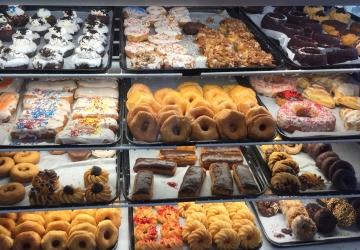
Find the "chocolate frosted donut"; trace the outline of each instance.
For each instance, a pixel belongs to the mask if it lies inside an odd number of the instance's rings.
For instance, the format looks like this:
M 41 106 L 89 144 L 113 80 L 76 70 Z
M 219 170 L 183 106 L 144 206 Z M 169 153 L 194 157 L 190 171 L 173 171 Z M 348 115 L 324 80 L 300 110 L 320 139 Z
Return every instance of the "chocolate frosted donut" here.
M 264 7 L 260 6 L 245 6 L 244 9 L 247 13 L 256 14 L 261 14 L 263 11 Z
M 307 15 L 303 12 L 299 11 L 292 9 L 294 10 L 290 10 L 287 14 L 288 22 L 294 24 L 298 25 L 302 25 L 307 19 Z
M 306 47 L 315 47 L 317 46 L 317 42 L 315 42 L 312 38 L 300 35 L 294 35 L 290 40 L 288 44 L 288 47 L 293 50 L 295 50 L 299 48 Z
M 196 35 L 199 31 L 201 28 L 205 27 L 205 25 L 199 22 L 189 22 L 183 25 L 183 32 L 188 35 Z
M 325 178 L 329 178 L 329 169 L 332 164 L 340 158 L 337 157 L 329 157 L 325 159 L 322 163 L 320 167 L 320 168 L 325 176 L 327 177 Z
M 275 13 L 269 12 L 271 13 L 267 13 L 263 18 L 261 22 L 261 27 L 265 29 L 268 29 L 277 31 L 281 31 L 281 26 L 287 21 L 287 17 L 284 15 L 280 13 Z
M 320 167 L 322 163 L 326 158 L 331 157 L 338 157 L 338 156 L 335 152 L 331 151 L 327 151 L 322 153 L 317 156 L 315 162 L 316 162 L 316 166 Z
M 294 8 L 293 6 L 277 6 L 276 8 L 275 6 L 274 12 L 277 13 L 286 14 L 295 9 Z
M 324 152 L 328 151 L 332 151 L 332 147 L 331 144 L 319 143 L 317 144 L 315 144 L 308 153 L 314 159 L 316 159 L 317 156 Z
M 356 48 L 353 47 L 340 45 L 341 46 L 332 49 L 328 49 L 326 53 L 327 55 L 327 60 L 329 64 L 336 64 L 348 61 L 355 60 L 358 58 L 358 54 Z
M 350 31 L 358 35 L 360 35 L 360 22 L 353 22 L 350 27 Z
M 326 52 L 318 48 L 312 47 L 304 47 L 299 49 L 295 50 L 295 55 L 294 59 L 298 61 L 301 65 L 310 66 L 323 66 L 327 64 L 327 57 Z
M 324 233 L 328 233 L 332 232 L 335 228 L 337 224 L 337 220 L 336 218 L 328 209 L 324 208 L 320 208 L 315 214 L 313 218 L 312 218 L 314 221 L 316 225 L 319 232 Z
M 346 30 L 347 26 L 347 24 L 341 22 L 336 20 L 326 20 L 322 22 L 322 26 L 329 26 L 333 27 L 337 30 L 339 31 Z
M 333 176 L 337 170 L 342 169 L 347 170 L 355 174 L 355 172 L 353 166 L 348 162 L 340 159 L 334 162 L 333 163 L 329 168 L 329 176 L 331 180 Z
M 312 37 L 314 41 L 315 41 L 320 45 L 318 46 L 325 47 L 332 47 L 340 45 L 340 40 L 337 38 L 330 35 L 319 33 L 314 33 Z
M 319 22 L 315 20 L 309 19 L 308 19 L 303 22 L 302 25 L 304 28 L 305 35 L 307 35 L 311 36 L 315 33 L 320 33 L 322 32 L 322 28 Z
M 350 171 L 345 169 L 337 169 L 333 175 L 331 180 L 334 186 L 337 190 L 345 190 L 343 191 L 351 190 L 355 190 L 357 185 L 357 180 L 353 172 Z
M 304 35 L 304 30 L 301 26 L 289 23 L 285 23 L 281 25 L 280 31 L 285 34 L 290 38 L 295 35 Z

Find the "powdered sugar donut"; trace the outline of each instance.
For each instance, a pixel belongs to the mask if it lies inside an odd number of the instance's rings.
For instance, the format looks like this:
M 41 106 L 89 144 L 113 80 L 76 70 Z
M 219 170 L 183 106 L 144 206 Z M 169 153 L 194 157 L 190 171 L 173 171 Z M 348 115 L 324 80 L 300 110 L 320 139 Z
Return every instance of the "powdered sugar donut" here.
M 147 15 L 145 9 L 138 7 L 127 7 L 122 10 L 124 11 L 122 11 L 125 18 L 131 18 L 129 17 L 139 18 Z
M 165 56 L 164 63 L 165 68 L 185 68 L 190 69 L 195 67 L 195 60 L 193 56 L 189 55 L 182 55 L 174 54 L 170 54 Z
M 160 6 L 150 6 L 146 8 L 146 12 L 151 15 L 158 15 L 156 16 L 162 15 L 166 15 L 167 12 L 165 8 Z
M 148 36 L 148 40 L 153 43 L 156 44 L 160 45 L 161 44 L 165 44 L 176 43 L 180 41 L 176 36 L 170 36 L 166 34 L 157 34 L 153 35 L 150 35 Z
M 336 118 L 329 109 L 321 105 L 306 100 L 304 101 L 295 101 L 287 102 L 282 106 L 278 112 L 277 116 L 277 120 L 278 126 L 285 130 L 289 132 L 293 132 L 296 130 L 306 132 L 324 132 L 333 131 L 335 127 Z
M 142 55 L 130 59 L 131 67 L 135 69 L 161 69 L 163 64 L 163 59 L 155 53 L 153 53 L 149 52 L 151 53 L 140 54 Z
M 129 27 L 125 28 L 124 33 L 126 36 L 128 41 L 133 42 L 137 42 L 146 41 L 148 38 L 149 30 L 150 29 L 144 26 L 136 26 L 134 27 Z
M 187 49 L 183 46 L 179 44 L 173 43 L 175 44 L 162 44 L 157 46 L 156 51 L 161 54 L 164 55 L 175 54 L 179 55 L 183 55 L 187 54 Z
M 142 54 L 152 52 L 155 50 L 156 46 L 153 44 L 149 42 L 138 42 L 140 43 L 132 42 L 127 42 L 126 46 L 125 47 L 125 51 L 126 55 L 130 58 L 132 58 L 140 54 Z

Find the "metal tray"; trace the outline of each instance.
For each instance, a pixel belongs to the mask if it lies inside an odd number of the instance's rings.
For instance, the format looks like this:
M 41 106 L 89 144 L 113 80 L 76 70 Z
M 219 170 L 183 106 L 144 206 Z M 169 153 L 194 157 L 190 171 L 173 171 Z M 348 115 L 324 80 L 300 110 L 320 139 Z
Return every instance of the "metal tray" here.
M 251 206 L 260 226 L 264 236 L 271 244 L 277 247 L 294 247 L 325 244 L 337 242 L 342 242 L 358 240 L 360 239 L 360 231 L 358 236 L 354 236 L 352 237 L 347 235 L 347 232 L 359 231 L 354 227 L 356 226 L 351 227 L 351 230 L 340 229 L 340 233 L 338 226 L 335 230 L 339 234 L 335 236 L 331 236 L 327 237 L 319 233 L 316 234 L 313 240 L 309 241 L 301 241 L 299 240 L 278 242 L 273 239 L 269 234 L 274 232 L 270 231 L 274 228 L 265 227 L 263 220 L 273 218 L 275 224 L 279 221 L 272 217 L 268 218 L 262 216 L 258 211 L 255 202 L 250 202 Z M 285 216 L 280 214 L 280 216 L 286 217 Z M 279 231 L 280 232 L 281 228 Z
M 273 44 L 268 42 L 266 36 L 262 33 L 252 27 L 246 19 L 242 15 L 238 15 L 238 11 L 237 8 L 226 8 L 226 10 L 232 18 L 238 18 L 246 23 L 251 32 L 253 33 L 256 39 L 259 43 L 263 50 L 272 54 L 274 58 L 276 66 L 272 67 L 266 66 L 251 67 L 229 68 L 203 68 L 185 69 L 181 68 L 167 69 L 133 69 L 128 67 L 125 53 L 126 37 L 124 34 L 124 28 L 123 24 L 124 18 L 122 14 L 122 8 L 120 15 L 121 15 L 120 24 L 120 67 L 129 73 L 181 73 L 188 76 L 195 75 L 201 75 L 202 72 L 214 72 L 237 71 L 262 71 L 278 69 L 284 67 L 282 56 L 280 52 L 275 49 Z M 203 12 L 218 13 L 219 8 L 203 7 L 189 7 L 190 12 Z
M 240 7 L 240 12 L 248 22 L 252 24 L 252 28 L 263 34 L 267 39 L 267 41 L 272 47 L 276 49 L 276 50 L 281 56 L 286 65 L 290 67 L 292 69 L 301 69 L 305 70 L 310 69 L 337 69 L 356 68 L 360 66 L 360 63 L 351 63 L 343 64 L 343 63 L 331 65 L 319 66 L 306 66 L 295 63 L 294 61 L 289 58 L 287 53 L 285 49 L 280 45 L 278 40 L 267 36 L 262 30 L 263 29 L 256 24 L 255 24 L 248 15 L 249 15 L 244 8 Z M 360 21 L 360 17 L 351 14 L 352 19 L 355 21 Z
M 154 199 L 146 201 L 136 201 L 132 200 L 131 195 L 131 172 L 130 168 L 134 167 L 130 165 L 130 158 L 129 151 L 123 152 L 123 165 L 122 163 L 123 168 L 122 172 L 123 176 L 123 193 L 126 200 L 131 204 L 144 205 L 151 203 L 153 204 L 166 203 L 172 203 L 192 201 L 196 200 L 199 201 L 213 201 L 226 200 L 239 199 L 254 198 L 259 196 L 265 192 L 267 188 L 262 179 L 261 175 L 258 171 L 256 164 L 253 160 L 247 148 L 243 147 L 240 147 L 244 157 L 244 159 L 249 167 L 250 170 L 253 174 L 254 178 L 260 189 L 260 192 L 256 194 L 235 194 L 227 197 L 221 196 L 201 196 L 194 198 L 178 198 L 180 197 L 172 198 L 164 198 Z M 207 184 L 205 180 L 202 187 L 205 190 Z M 178 167 L 178 169 L 183 169 L 184 171 L 188 168 L 184 167 Z M 154 175 L 154 183 L 158 180 L 156 175 Z M 234 182 L 234 191 L 237 190 L 236 184 Z M 183 179 L 183 176 L 178 176 L 175 178 Z M 181 182 L 176 184 L 180 187 Z M 169 177 L 169 182 L 171 179 L 175 177 Z M 206 178 L 210 178 L 208 175 Z
M 343 195 L 360 194 L 360 172 L 357 166 L 359 160 L 358 159 L 356 152 L 360 149 L 358 144 L 352 143 L 345 144 L 339 143 L 341 144 L 332 144 L 335 152 L 339 154 L 340 158 L 350 162 L 354 167 L 356 175 L 358 182 L 357 189 L 352 191 L 340 191 L 333 188 L 330 180 L 323 176 L 326 185 L 325 189 L 321 190 L 313 190 L 309 189 L 304 191 L 300 190 L 298 194 L 299 196 L 303 195 L 310 196 L 338 195 Z M 271 187 L 271 172 L 260 151 L 257 146 L 249 146 L 249 155 L 251 155 L 252 159 L 259 168 L 258 173 L 262 175 L 263 181 L 267 187 L 271 189 L 276 195 L 277 193 Z M 311 171 L 310 167 L 314 166 L 316 169 L 314 160 L 303 159 L 303 163 L 307 165 L 304 168 L 309 172 L 314 172 L 319 175 L 324 175 L 319 171 Z M 278 195 L 287 195 L 291 196 L 296 195 L 293 193 L 284 194 L 282 193 Z M 308 165 L 306 161 L 310 162 L 312 161 L 314 165 Z M 298 162 L 300 160 L 295 160 Z
M 123 130 L 122 111 L 124 108 L 122 107 L 124 96 L 122 84 L 118 79 L 118 90 L 119 94 L 118 103 L 119 116 L 118 123 L 119 128 L 116 134 L 118 139 L 113 143 L 83 144 L 57 144 L 54 142 L 43 141 L 27 142 L 22 142 L 15 140 L 10 139 L 10 144 L 0 144 L 0 149 L 5 149 L 9 150 L 18 149 L 22 149 L 26 150 L 30 148 L 35 147 L 38 149 L 42 149 L 55 148 L 53 149 L 61 148 L 74 149 L 79 148 L 90 147 L 94 149 L 98 148 L 102 148 L 105 146 L 114 146 L 121 142 L 123 137 Z M 22 110 L 22 95 L 21 93 L 16 113 L 21 112 Z M 22 87 L 24 89 L 26 83 L 25 81 Z
M 91 73 L 104 73 L 110 68 L 112 63 L 113 47 L 115 16 L 115 9 L 111 7 L 100 7 L 109 10 L 110 22 L 108 26 L 109 32 L 107 36 L 108 40 L 108 45 L 104 48 L 107 49 L 107 58 L 108 58 L 107 62 L 103 62 L 103 66 L 99 68 L 79 69 L 40 69 L 42 70 L 26 68 L 28 69 L 0 69 L 4 73 L 29 73 L 46 74 L 57 73 L 55 74 L 62 73 L 82 74 Z M 46 8 L 52 11 L 61 11 L 67 8 L 63 6 L 26 6 L 25 12 L 31 11 L 35 11 L 39 8 Z M 99 8 L 98 6 L 84 7 L 85 6 L 79 7 L 75 6 L 71 8 L 78 12 L 84 12 L 89 13 L 92 8 Z M 80 30 L 77 35 L 73 36 L 75 41 L 77 39 L 78 35 L 82 33 Z M 41 40 L 43 40 L 43 36 L 41 36 Z M 38 49 L 39 49 L 41 45 L 38 45 Z M 31 64 L 31 59 L 29 64 Z
M 120 188 L 121 184 L 120 183 L 121 170 L 122 157 L 121 153 L 117 150 L 115 159 L 116 165 L 114 166 L 116 173 L 116 186 L 113 190 L 114 192 L 113 197 L 110 201 L 106 202 L 95 202 L 97 203 L 86 202 L 79 204 L 67 204 L 45 205 L 40 205 L 36 206 L 28 205 L 18 205 L 0 206 L 0 211 L 19 211 L 37 209 L 58 209 L 69 208 L 67 209 L 75 208 L 73 209 L 80 208 L 94 207 L 105 206 L 111 204 L 117 199 L 119 198 L 120 194 Z M 83 175 L 72 175 L 71 179 L 72 178 L 76 178 L 83 181 Z M 28 190 L 32 187 L 31 183 L 25 186 L 26 191 L 27 189 L 26 195 L 28 194 Z M 67 173 L 71 176 L 70 166 L 68 171 L 62 170 Z M 24 202 L 25 199 L 27 199 L 27 196 L 25 197 L 20 203 Z M 49 168 L 56 171 L 57 167 L 53 168 Z M 84 167 L 83 172 L 87 171 Z M 72 163 L 68 163 L 69 166 Z M 79 165 L 78 168 L 82 168 Z M 46 168 L 40 168 L 43 170 Z M 108 158 L 102 158 L 105 159 L 110 159 Z M 86 164 L 86 162 L 83 163 Z M 80 163 L 82 162 L 77 162 Z
M 192 145 L 199 145 L 220 144 L 233 143 L 237 142 L 248 143 L 256 143 L 260 144 L 264 142 L 272 141 L 276 135 L 272 138 L 266 141 L 262 140 L 258 140 L 246 138 L 239 140 L 226 140 L 222 139 L 214 140 L 206 140 L 200 141 L 190 140 L 182 142 L 164 142 L 159 140 L 154 142 L 150 142 L 138 141 L 134 138 L 127 124 L 126 119 L 128 112 L 126 105 L 127 100 L 126 95 L 131 86 L 130 80 L 123 83 L 124 89 L 123 109 L 122 111 L 124 124 L 123 125 L 125 137 L 127 141 L 131 144 L 138 146 L 169 146 Z M 233 83 L 239 84 L 241 78 L 236 78 L 236 80 L 232 79 Z M 147 85 L 154 88 L 152 89 L 157 89 L 158 86 L 154 84 L 149 84 Z M 158 83 L 165 80 L 153 79 Z M 205 82 L 209 79 L 198 79 L 201 81 Z M 172 86 L 167 83 L 167 88 Z M 148 82 L 152 81 L 152 79 L 147 79 Z M 221 82 L 221 80 L 217 79 L 215 81 Z M 194 80 L 194 78 L 189 78 L 190 80 Z M 186 81 L 183 77 L 181 80 Z M 250 87 L 250 85 L 246 85 L 246 87 Z M 262 105 L 260 101 L 258 105 Z M 259 102 L 259 98 L 258 99 Z

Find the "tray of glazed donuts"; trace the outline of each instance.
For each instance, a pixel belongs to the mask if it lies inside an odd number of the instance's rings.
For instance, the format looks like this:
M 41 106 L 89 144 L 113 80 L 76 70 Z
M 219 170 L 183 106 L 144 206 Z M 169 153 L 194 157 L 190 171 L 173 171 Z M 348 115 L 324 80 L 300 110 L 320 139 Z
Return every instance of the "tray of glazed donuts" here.
M 253 198 L 258 196 L 264 192 L 266 188 L 257 170 L 257 166 L 248 155 L 247 149 L 236 147 L 206 147 L 196 148 L 193 146 L 180 146 L 173 149 L 147 150 L 130 150 L 123 153 L 123 188 L 125 197 L 129 202 L 142 204 L 148 202 L 152 202 L 156 203 L 167 202 L 186 201 L 194 199 L 199 200 L 211 200 L 241 198 Z
M 172 83 L 155 79 L 147 79 L 146 84 L 138 83 L 127 84 L 127 95 L 124 106 L 124 114 L 127 124 L 124 128 L 127 139 L 133 145 L 187 145 L 232 142 L 268 141 L 273 139 L 276 133 L 276 122 L 267 110 L 259 104 L 255 92 L 251 89 L 240 84 L 233 78 L 216 78 L 212 81 L 217 83 L 206 83 L 205 79 L 189 77 L 191 78 L 174 79 Z
M 268 186 L 271 188 L 274 193 L 282 195 L 288 195 L 301 194 L 305 195 L 344 194 L 359 193 L 360 189 L 360 175 L 359 162 L 360 158 L 358 153 L 360 149 L 358 143 L 337 143 L 329 144 L 320 143 L 316 144 L 303 144 L 263 145 L 258 148 L 252 147 L 254 155 L 258 162 L 260 167 L 266 167 L 262 171 Z
M 120 63 L 122 68 L 130 72 L 169 72 L 200 73 L 204 71 L 235 70 L 261 70 L 272 69 L 282 66 L 282 58 L 278 51 L 269 44 L 266 37 L 262 33 L 248 27 L 242 20 L 236 18 L 236 14 L 233 8 L 222 9 L 216 8 L 177 7 L 169 8 L 158 6 L 150 6 L 148 7 L 127 7 L 122 9 L 121 34 L 120 33 L 121 57 Z
M 312 199 L 302 200 L 260 201 L 251 203 L 265 237 L 272 244 L 279 247 L 287 247 L 307 245 L 321 244 L 351 240 L 356 240 L 360 239 L 359 208 L 360 200 L 357 198 L 350 200 L 335 198 L 325 198 L 327 199 L 310 200 Z
M 302 77 L 278 76 L 269 75 L 265 76 L 250 77 L 250 83 L 252 87 L 257 93 L 260 101 L 277 120 L 278 132 L 284 139 L 301 141 L 305 138 L 320 139 L 325 138 L 359 138 L 360 122 L 360 82 L 354 79 L 351 75 L 340 74 L 335 76 L 311 75 Z
M 113 37 L 113 10 L 99 7 L 92 9 L 88 8 L 44 7 L 39 8 L 31 7 L 25 7 L 17 5 L 10 5 L 4 7 L 0 13 L 0 70 L 8 72 L 45 72 L 104 72 L 111 66 Z
M 0 239 L 2 250 L 21 249 L 34 249 L 38 250 L 59 249 L 75 250 L 76 249 L 95 249 L 99 250 L 104 249 L 116 249 L 118 245 L 118 238 L 127 233 L 124 229 L 126 229 L 124 225 L 121 225 L 122 219 L 126 219 L 127 211 L 114 208 L 104 208 L 100 209 L 65 210 L 42 212 L 36 212 L 6 213 L 0 215 L 0 226 L 1 230 Z
M 116 151 L 97 150 L 91 151 L 76 151 L 39 151 L 0 152 L 1 171 L 0 176 L 0 209 L 17 208 L 44 207 L 85 206 L 112 203 L 119 195 L 119 190 L 118 175 L 120 160 L 120 154 L 116 155 Z
M 119 113 L 121 104 L 120 99 L 120 90 L 117 79 L 81 79 L 75 80 L 42 79 L 38 80 L 28 80 L 22 87 L 20 93 L 3 93 L 0 98 L 4 105 L 0 108 L 0 113 L 5 118 L 0 121 L 0 145 L 3 147 L 21 147 L 35 145 L 40 146 L 55 145 L 66 145 L 70 146 L 78 144 L 100 145 L 117 143 L 121 137 L 121 117 Z M 7 84 L 6 88 L 15 87 L 20 82 L 16 79 L 5 79 L 0 82 Z M 2 92 L 2 87 L 0 87 L 0 92 Z
M 274 7 L 268 6 L 263 8 L 243 9 L 254 24 L 270 38 L 278 49 L 282 51 L 285 62 L 292 67 L 305 69 L 314 68 L 343 68 L 358 67 L 360 63 L 359 54 L 360 42 L 359 44 L 360 26 L 360 18 L 349 13 L 343 8 L 332 7 L 328 8 L 321 6 L 306 6 L 302 7 L 286 6 Z
M 260 248 L 262 244 L 262 237 L 261 232 L 258 228 L 254 215 L 247 205 L 243 202 L 194 204 L 193 202 L 184 202 L 174 206 L 167 205 L 163 206 L 129 208 L 129 224 L 131 247 L 132 250 L 149 249 L 209 249 L 213 250 L 218 249 L 242 249 L 247 250 Z

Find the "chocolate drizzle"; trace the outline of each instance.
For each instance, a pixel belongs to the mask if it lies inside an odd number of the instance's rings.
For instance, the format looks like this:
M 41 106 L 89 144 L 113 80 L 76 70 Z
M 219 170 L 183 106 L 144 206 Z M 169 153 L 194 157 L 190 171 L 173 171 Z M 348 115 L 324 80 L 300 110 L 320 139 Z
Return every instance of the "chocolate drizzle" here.
M 64 185 L 63 192 L 68 195 L 73 195 L 74 193 L 74 188 L 72 186 L 68 185 L 66 185 L 65 187 Z
M 91 170 L 91 175 L 98 176 L 100 176 L 102 172 L 102 169 L 101 168 L 97 166 L 93 166 Z
M 102 192 L 104 189 L 104 188 L 103 184 L 99 183 L 94 183 L 91 189 L 93 193 L 96 193 L 94 194 Z

